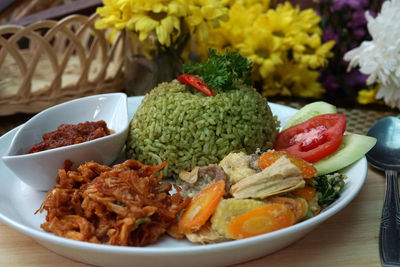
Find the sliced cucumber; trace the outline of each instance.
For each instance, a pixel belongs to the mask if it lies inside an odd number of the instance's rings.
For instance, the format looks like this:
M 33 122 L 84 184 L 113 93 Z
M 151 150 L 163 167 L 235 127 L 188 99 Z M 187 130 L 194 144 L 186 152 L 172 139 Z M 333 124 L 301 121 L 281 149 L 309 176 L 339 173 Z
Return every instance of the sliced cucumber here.
M 333 105 L 322 101 L 318 101 L 306 105 L 303 107 L 292 116 L 288 121 L 283 128 L 283 130 L 303 122 L 315 116 L 323 114 L 332 113 L 336 113 L 336 107 Z
M 313 164 L 313 165 L 317 170 L 317 174 L 321 175 L 333 172 L 341 169 L 353 163 L 361 158 L 376 144 L 377 140 L 373 137 L 355 134 L 349 134 L 343 136 L 342 142 L 340 146 L 337 151 L 325 158 Z

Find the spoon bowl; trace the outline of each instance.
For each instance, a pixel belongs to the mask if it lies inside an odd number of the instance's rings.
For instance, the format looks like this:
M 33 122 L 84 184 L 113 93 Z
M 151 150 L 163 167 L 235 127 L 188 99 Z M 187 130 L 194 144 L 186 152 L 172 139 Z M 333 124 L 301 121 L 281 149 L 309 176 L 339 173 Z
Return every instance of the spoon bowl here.
M 368 132 L 367 135 L 377 138 L 377 143 L 366 155 L 368 162 L 375 167 L 382 170 L 400 170 L 400 119 L 395 117 L 390 116 L 381 119 L 374 124 Z
M 367 135 L 377 138 L 377 143 L 366 155 L 368 161 L 372 166 L 385 171 L 386 181 L 386 190 L 384 203 L 382 212 L 379 241 L 380 254 L 381 260 L 383 266 L 400 266 L 400 250 L 399 246 L 400 234 L 400 206 L 398 184 L 398 172 L 400 169 L 400 119 L 395 117 L 389 116 L 379 120 L 372 126 Z

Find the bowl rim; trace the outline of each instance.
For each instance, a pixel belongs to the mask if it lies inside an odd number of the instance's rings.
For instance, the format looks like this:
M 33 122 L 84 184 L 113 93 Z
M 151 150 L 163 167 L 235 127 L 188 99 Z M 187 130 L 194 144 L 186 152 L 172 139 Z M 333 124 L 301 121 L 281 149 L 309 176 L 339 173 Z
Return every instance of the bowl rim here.
M 122 135 L 127 131 L 129 126 L 128 105 L 127 100 L 128 98 L 126 94 L 121 92 L 114 93 L 98 94 L 75 99 L 58 104 L 50 107 L 36 114 L 31 118 L 19 127 L 12 139 L 9 147 L 2 159 L 20 158 L 24 158 L 28 159 L 32 157 L 37 157 L 43 155 L 57 153 L 61 150 L 72 150 L 79 149 L 79 147 L 83 147 L 113 139 Z M 15 144 L 17 139 L 20 134 L 24 130 L 26 125 L 29 125 L 46 114 L 53 112 L 60 107 L 64 107 L 70 105 L 74 103 L 87 101 L 88 99 L 99 98 L 101 97 L 115 97 L 119 100 L 125 100 L 124 102 L 125 104 L 121 112 L 124 116 L 124 126 L 119 129 L 112 134 L 77 144 L 68 145 L 46 150 L 33 153 L 15 154 L 11 152 Z M 113 108 L 117 109 L 117 104 Z

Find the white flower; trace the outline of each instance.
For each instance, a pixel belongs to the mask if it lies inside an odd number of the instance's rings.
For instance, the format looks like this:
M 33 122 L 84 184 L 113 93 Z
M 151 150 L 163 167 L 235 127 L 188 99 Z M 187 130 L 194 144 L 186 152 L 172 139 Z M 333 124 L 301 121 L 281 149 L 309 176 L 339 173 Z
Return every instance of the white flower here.
M 366 11 L 367 26 L 372 39 L 371 41 L 363 41 L 360 46 L 347 52 L 344 56 L 344 60 L 349 61 L 349 69 L 358 66 L 360 67 L 360 72 L 369 75 L 367 82 L 368 85 L 378 81 L 381 85 L 377 97 L 378 99 L 383 98 L 386 104 L 390 102 L 393 106 L 400 108 L 400 0 L 388 0 L 383 3 L 380 13 L 375 19 Z

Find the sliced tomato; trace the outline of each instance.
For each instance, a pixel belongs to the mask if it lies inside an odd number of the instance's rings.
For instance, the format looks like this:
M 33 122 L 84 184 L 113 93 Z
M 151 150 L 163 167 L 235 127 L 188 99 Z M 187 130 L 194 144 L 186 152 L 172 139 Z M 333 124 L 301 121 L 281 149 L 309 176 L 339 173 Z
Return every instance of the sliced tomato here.
M 285 151 L 291 154 L 301 158 L 311 163 L 316 162 L 328 156 L 337 150 L 341 143 L 343 134 L 346 127 L 346 117 L 342 114 L 325 114 L 316 116 L 304 122 L 291 127 L 279 133 L 276 138 L 274 146 L 275 150 Z

